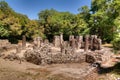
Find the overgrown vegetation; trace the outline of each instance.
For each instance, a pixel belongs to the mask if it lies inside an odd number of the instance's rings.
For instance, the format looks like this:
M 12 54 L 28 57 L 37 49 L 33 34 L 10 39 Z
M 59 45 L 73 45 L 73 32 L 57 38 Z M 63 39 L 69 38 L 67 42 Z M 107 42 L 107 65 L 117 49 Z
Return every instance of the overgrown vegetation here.
M 84 6 L 80 8 L 78 8 L 79 13 L 77 14 L 73 14 L 69 12 L 59 12 L 53 9 L 47 10 L 47 9 L 40 12 L 39 13 L 38 15 L 39 19 L 37 20 L 31 20 L 25 15 L 18 13 L 11 9 L 9 5 L 4 1 L 0 1 L 0 38 L 7 38 L 14 42 L 14 40 L 17 40 L 21 39 L 22 35 L 26 35 L 28 39 L 31 39 L 37 36 L 40 36 L 44 38 L 48 38 L 50 40 L 52 39 L 54 35 L 59 35 L 57 34 L 63 33 L 64 35 L 64 39 L 68 39 L 68 36 L 71 35 L 76 35 L 95 34 L 102 38 L 103 42 L 107 42 L 108 43 L 112 42 L 114 45 L 115 49 L 120 49 L 119 46 L 120 46 L 119 41 L 120 43 L 120 12 L 120 0 L 92 0 L 90 9 L 88 6 Z M 12 38 L 13 40 L 11 40 Z

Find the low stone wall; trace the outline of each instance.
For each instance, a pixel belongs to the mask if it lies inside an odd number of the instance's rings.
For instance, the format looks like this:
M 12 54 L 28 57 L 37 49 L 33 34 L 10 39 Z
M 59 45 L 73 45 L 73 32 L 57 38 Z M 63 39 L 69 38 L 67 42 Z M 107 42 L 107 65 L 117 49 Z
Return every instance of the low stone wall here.
M 107 61 L 112 58 L 112 56 L 115 54 L 113 53 L 111 48 L 102 48 L 104 49 L 93 51 L 87 52 L 86 55 L 86 62 L 92 63 L 96 62 L 94 63 L 103 63 Z
M 45 54 L 44 52 L 39 52 L 32 50 L 30 51 L 26 51 L 24 55 L 25 55 L 25 59 L 29 62 L 31 62 L 37 64 L 45 64 L 60 63 L 80 63 L 85 62 L 85 55 L 80 53 L 76 53 L 71 55 L 72 54 L 65 54 L 59 53 L 55 54 L 49 53 Z
M 25 59 L 29 62 L 31 62 L 39 65 L 40 64 L 45 64 L 60 63 L 80 63 L 85 62 L 85 55 L 82 53 L 75 53 L 73 54 L 71 50 L 68 50 L 66 49 L 65 53 L 61 53 L 60 51 L 52 52 L 51 51 L 49 46 L 44 46 L 44 47 L 37 49 L 31 50 L 27 50 L 24 54 Z
M 65 48 L 62 52 L 58 50 L 58 51 L 51 50 L 51 46 L 47 45 L 44 45 L 39 48 L 31 50 L 26 50 L 26 52 L 24 54 L 25 59 L 29 62 L 31 62 L 37 64 L 45 64 L 60 63 L 80 63 L 84 62 L 93 63 L 100 63 L 100 64 L 108 60 L 112 57 L 113 54 L 109 48 L 104 48 L 100 50 L 91 51 L 85 52 L 77 52 L 75 51 L 71 48 Z

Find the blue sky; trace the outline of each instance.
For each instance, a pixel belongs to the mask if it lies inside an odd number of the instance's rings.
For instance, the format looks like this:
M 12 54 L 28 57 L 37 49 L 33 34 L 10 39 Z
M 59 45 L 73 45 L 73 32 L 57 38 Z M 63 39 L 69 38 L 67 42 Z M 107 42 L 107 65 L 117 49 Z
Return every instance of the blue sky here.
M 38 19 L 38 14 L 41 10 L 50 9 L 52 8 L 58 11 L 68 11 L 75 14 L 79 12 L 77 11 L 79 7 L 80 8 L 82 6 L 86 5 L 90 6 L 91 2 L 91 0 L 5 0 L 13 10 L 19 13 L 25 14 L 26 15 L 31 19 Z

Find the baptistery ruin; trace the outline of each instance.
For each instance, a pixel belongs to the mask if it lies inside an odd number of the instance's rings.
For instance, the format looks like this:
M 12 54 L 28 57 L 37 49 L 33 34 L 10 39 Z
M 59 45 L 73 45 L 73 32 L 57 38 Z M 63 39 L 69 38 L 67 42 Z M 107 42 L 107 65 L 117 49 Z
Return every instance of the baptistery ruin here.
M 93 63 L 97 63 L 101 64 L 104 63 L 111 58 L 113 54 L 109 48 L 104 48 L 100 45 L 102 45 L 102 40 L 95 35 L 78 36 L 70 35 L 69 37 L 69 41 L 64 41 L 63 36 L 62 34 L 58 35 L 55 35 L 52 43 L 48 42 L 50 41 L 46 39 L 44 40 L 40 37 L 38 37 L 34 38 L 32 43 L 30 43 L 26 42 L 26 38 L 27 37 L 23 36 L 22 42 L 18 44 L 14 45 L 13 45 L 7 40 L 0 40 L 0 44 L 1 54 L 0 54 L 1 56 L 4 55 L 4 58 L 7 59 L 13 60 L 15 59 L 19 59 L 20 61 L 25 60 L 29 62 L 34 63 L 38 65 L 43 64 L 63 63 L 80 63 L 84 62 Z M 4 50 L 8 50 L 10 49 L 14 49 L 12 50 L 14 51 L 9 54 L 3 54 Z
M 102 40 L 95 35 L 78 36 L 70 35 L 69 37 L 69 41 L 64 41 L 63 36 L 61 33 L 60 35 L 58 35 L 54 36 L 53 42 L 51 43 L 46 39 L 44 40 L 40 37 L 38 37 L 34 38 L 32 43 L 30 43 L 26 42 L 26 38 L 27 37 L 23 36 L 22 42 L 18 44 L 12 44 L 7 40 L 0 40 L 0 48 L 1 50 L 0 57 L 6 60 L 7 59 L 11 61 L 15 60 L 19 60 L 21 64 L 24 60 L 25 61 L 38 65 L 42 65 L 57 64 L 77 63 L 81 64 L 85 63 L 89 63 L 91 65 L 84 67 L 86 69 L 82 69 L 82 70 L 80 74 L 86 73 L 86 75 L 82 75 L 81 78 L 85 78 L 87 76 L 89 77 L 96 69 L 97 65 L 94 64 L 100 64 L 102 68 L 103 67 L 108 67 L 111 65 L 107 65 L 106 62 L 113 57 L 113 52 L 112 54 L 111 48 L 106 48 L 101 46 L 102 44 Z M 6 53 L 4 52 L 8 51 L 10 52 L 8 53 Z M 87 67 L 87 72 L 86 70 Z M 10 51 L 8 50 L 12 50 Z

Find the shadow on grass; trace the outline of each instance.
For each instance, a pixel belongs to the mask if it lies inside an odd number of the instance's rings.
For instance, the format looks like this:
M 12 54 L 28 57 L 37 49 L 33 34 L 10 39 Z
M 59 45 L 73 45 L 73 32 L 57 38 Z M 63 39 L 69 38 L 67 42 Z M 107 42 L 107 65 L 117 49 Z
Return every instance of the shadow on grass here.
M 98 73 L 100 74 L 104 74 L 112 72 L 113 73 L 120 75 L 120 63 L 118 63 L 114 66 L 109 68 L 106 68 L 98 67 Z

